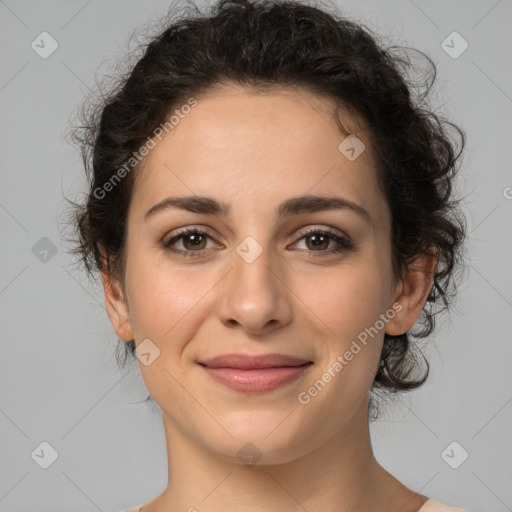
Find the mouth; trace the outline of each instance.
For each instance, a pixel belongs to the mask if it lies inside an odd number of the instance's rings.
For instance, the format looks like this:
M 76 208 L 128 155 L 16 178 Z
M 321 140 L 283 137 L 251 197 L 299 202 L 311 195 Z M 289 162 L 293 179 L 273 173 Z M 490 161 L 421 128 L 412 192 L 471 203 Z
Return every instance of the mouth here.
M 239 354 L 226 354 L 199 363 L 213 380 L 225 386 L 237 391 L 251 393 L 260 393 L 272 391 L 300 378 L 314 362 L 292 356 L 277 354 L 250 356 Z

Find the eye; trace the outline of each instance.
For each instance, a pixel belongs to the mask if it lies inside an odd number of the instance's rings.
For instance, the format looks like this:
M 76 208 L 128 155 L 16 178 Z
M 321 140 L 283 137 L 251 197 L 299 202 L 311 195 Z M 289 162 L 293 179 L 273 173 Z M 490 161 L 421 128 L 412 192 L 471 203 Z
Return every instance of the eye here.
M 177 254 L 187 257 L 192 257 L 204 255 L 206 251 L 205 247 L 206 239 L 208 238 L 212 239 L 208 232 L 197 228 L 188 228 L 162 243 L 164 249 Z M 184 249 L 177 249 L 173 246 L 180 239 Z
M 355 248 L 353 244 L 349 239 L 329 230 L 324 230 L 317 228 L 313 228 L 304 233 L 301 237 L 294 245 L 297 245 L 301 240 L 306 240 L 306 251 L 313 253 L 318 253 L 312 257 L 318 257 L 327 256 Z M 192 257 L 203 256 L 207 251 L 206 244 L 208 239 L 213 240 L 212 236 L 207 231 L 197 228 L 186 228 L 166 241 L 162 242 L 162 247 L 166 250 L 184 257 Z M 183 249 L 174 247 L 177 241 L 183 245 Z M 329 249 L 330 242 L 335 242 L 335 246 Z
M 306 250 L 307 250 L 313 253 L 321 253 L 319 254 L 314 254 L 313 257 L 323 257 L 349 250 L 354 248 L 353 244 L 349 239 L 329 230 L 323 230 L 316 228 L 312 228 L 302 235 L 296 245 L 301 241 L 305 239 Z M 335 247 L 328 249 L 329 242 L 335 242 Z

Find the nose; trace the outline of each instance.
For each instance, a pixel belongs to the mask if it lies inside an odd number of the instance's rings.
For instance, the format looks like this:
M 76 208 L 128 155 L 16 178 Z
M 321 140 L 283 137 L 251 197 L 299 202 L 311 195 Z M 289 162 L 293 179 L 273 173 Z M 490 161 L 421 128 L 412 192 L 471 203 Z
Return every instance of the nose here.
M 233 254 L 233 267 L 221 284 L 218 311 L 219 318 L 228 327 L 241 329 L 248 333 L 256 335 L 267 333 L 273 329 L 279 328 L 289 323 L 292 317 L 292 305 L 290 301 L 291 291 L 287 284 L 287 276 L 288 270 L 286 264 L 278 265 L 277 260 L 277 255 L 272 253 L 270 249 L 259 244 L 253 238 L 249 237 L 237 249 Z

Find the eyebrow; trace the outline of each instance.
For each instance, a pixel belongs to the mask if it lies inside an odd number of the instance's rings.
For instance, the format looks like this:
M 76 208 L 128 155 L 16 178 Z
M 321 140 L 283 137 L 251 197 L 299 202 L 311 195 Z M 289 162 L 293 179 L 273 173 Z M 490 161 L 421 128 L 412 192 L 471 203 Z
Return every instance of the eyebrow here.
M 369 222 L 372 223 L 372 219 L 369 213 L 361 206 L 346 199 L 339 197 L 320 196 L 312 195 L 304 195 L 299 197 L 289 198 L 280 204 L 278 210 L 278 216 L 279 220 L 291 215 L 296 215 L 336 209 L 341 210 L 349 210 L 355 212 Z M 229 215 L 230 207 L 227 203 L 219 201 L 211 197 L 195 195 L 196 196 L 169 197 L 152 206 L 144 215 L 145 221 L 157 214 L 172 208 L 176 208 L 200 214 L 205 214 L 220 217 Z

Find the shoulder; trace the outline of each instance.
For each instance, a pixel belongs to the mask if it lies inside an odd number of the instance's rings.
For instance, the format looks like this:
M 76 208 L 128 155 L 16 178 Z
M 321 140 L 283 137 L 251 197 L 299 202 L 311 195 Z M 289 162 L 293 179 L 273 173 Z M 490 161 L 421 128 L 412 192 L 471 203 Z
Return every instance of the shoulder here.
M 418 512 L 470 512 L 462 508 L 449 506 L 434 499 L 430 498 L 424 504 Z
M 124 511 L 121 512 L 139 512 L 141 507 L 142 506 L 138 506 L 136 507 L 135 507 L 128 509 Z

